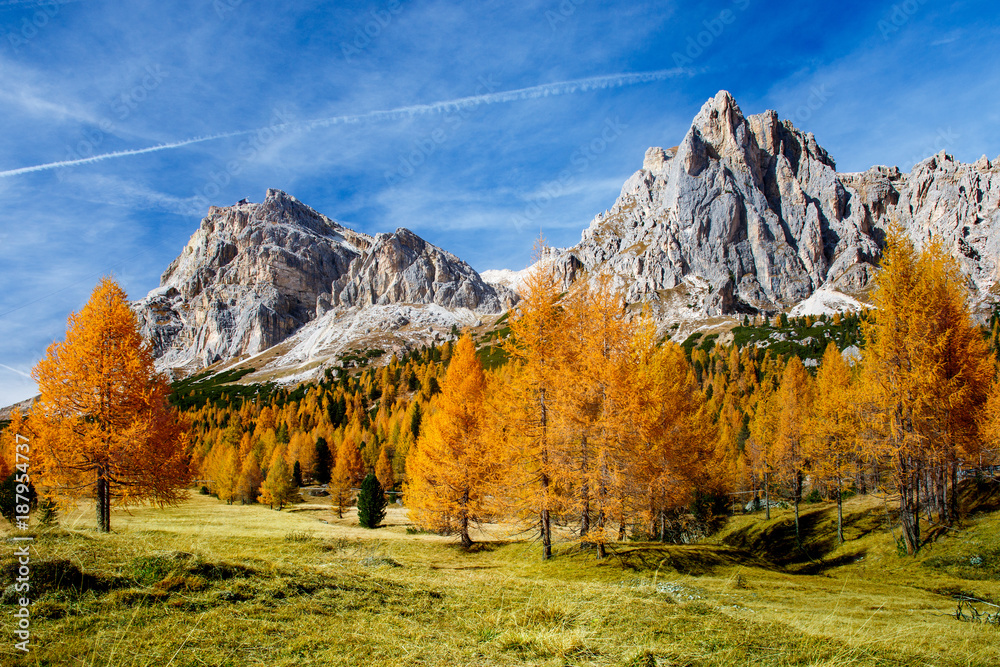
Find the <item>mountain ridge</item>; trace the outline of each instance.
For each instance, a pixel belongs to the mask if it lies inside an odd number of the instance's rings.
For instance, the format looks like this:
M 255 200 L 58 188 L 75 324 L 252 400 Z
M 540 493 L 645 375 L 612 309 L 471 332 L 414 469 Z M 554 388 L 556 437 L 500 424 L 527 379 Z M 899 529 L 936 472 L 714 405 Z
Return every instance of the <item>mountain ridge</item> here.
M 263 202 L 256 204 L 243 200 L 230 207 L 211 207 L 180 255 L 165 269 L 159 286 L 133 304 L 143 332 L 151 341 L 161 369 L 192 371 L 220 362 L 259 354 L 283 342 L 306 325 L 333 311 L 340 313 L 366 307 L 399 304 L 436 305 L 445 309 L 501 314 L 517 299 L 513 292 L 486 284 L 468 264 L 402 227 L 391 234 L 368 235 L 350 229 L 322 215 L 281 190 L 269 189 Z
M 771 111 L 745 117 L 728 91 L 721 91 L 703 106 L 677 149 L 649 148 L 641 168 L 627 180 L 613 207 L 595 217 L 577 245 L 563 252 L 560 271 L 568 285 L 581 276 L 610 275 L 631 302 L 659 303 L 659 292 L 679 287 L 690 275 L 709 281 L 709 295 L 698 307 L 707 316 L 747 312 L 774 312 L 794 306 L 824 285 L 853 295 L 862 292 L 872 280 L 887 226 L 894 221 L 902 223 L 919 247 L 930 234 L 937 235 L 956 256 L 981 298 L 997 288 L 997 258 L 1000 253 L 1000 167 L 984 157 L 972 164 L 962 164 L 942 152 L 916 165 L 908 176 L 894 167 L 877 166 L 859 173 L 836 173 L 834 160 L 814 139 Z
M 865 292 L 874 276 L 887 226 L 900 222 L 918 245 L 933 234 L 959 259 L 980 304 L 996 299 L 1000 248 L 1000 160 L 962 164 L 943 152 L 916 164 L 908 175 L 894 167 L 876 166 L 863 172 L 837 173 L 835 160 L 812 136 L 770 110 L 746 117 L 729 92 L 721 91 L 705 103 L 677 147 L 647 149 L 640 169 L 627 179 L 613 207 L 595 216 L 574 247 L 550 250 L 539 263 L 521 271 L 484 271 L 486 279 L 461 259 L 401 227 L 391 234 L 368 235 L 349 229 L 278 190 L 269 190 L 262 204 L 241 201 L 230 207 L 211 207 L 179 257 L 164 272 L 160 286 L 134 304 L 144 331 L 152 340 L 160 368 L 188 372 L 218 363 L 269 355 L 265 368 L 303 379 L 333 364 L 349 348 L 367 345 L 396 352 L 440 340 L 458 328 L 482 325 L 484 316 L 499 315 L 515 305 L 524 276 L 542 264 L 553 269 L 567 287 L 606 273 L 631 305 L 644 305 L 664 329 L 672 322 L 694 322 L 746 313 L 775 313 L 804 302 L 821 289 L 848 305 Z

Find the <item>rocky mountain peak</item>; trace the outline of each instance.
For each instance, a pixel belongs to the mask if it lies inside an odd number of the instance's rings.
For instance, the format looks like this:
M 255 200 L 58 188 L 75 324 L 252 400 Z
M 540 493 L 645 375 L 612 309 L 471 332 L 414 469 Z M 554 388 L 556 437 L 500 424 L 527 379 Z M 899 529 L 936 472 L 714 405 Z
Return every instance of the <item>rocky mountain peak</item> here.
M 160 286 L 135 305 L 146 334 L 151 338 L 161 367 L 195 369 L 212 363 L 262 351 L 279 343 L 307 323 L 331 310 L 369 304 L 435 304 L 449 308 L 465 308 L 478 312 L 499 312 L 516 298 L 510 291 L 488 286 L 470 266 L 404 228 L 374 237 L 344 227 L 282 191 L 270 188 L 261 204 L 243 200 L 228 207 L 211 207 L 184 249 L 163 274 Z
M 984 157 L 972 165 L 961 164 L 943 152 L 920 163 L 907 176 L 895 168 L 875 167 L 861 174 L 839 174 L 834 160 L 812 134 L 799 129 L 772 110 L 746 117 L 730 93 L 721 91 L 702 106 L 675 152 L 653 147 L 646 152 L 641 169 L 627 180 L 613 208 L 595 217 L 578 244 L 563 253 L 558 271 L 569 283 L 579 275 L 609 274 L 626 291 L 629 302 L 648 302 L 664 317 L 700 317 L 737 312 L 777 311 L 796 304 L 822 286 L 851 293 L 863 292 L 871 281 L 885 227 L 892 219 L 902 222 L 919 245 L 931 234 L 944 238 L 983 295 L 994 287 L 1000 239 L 1000 186 L 995 165 Z

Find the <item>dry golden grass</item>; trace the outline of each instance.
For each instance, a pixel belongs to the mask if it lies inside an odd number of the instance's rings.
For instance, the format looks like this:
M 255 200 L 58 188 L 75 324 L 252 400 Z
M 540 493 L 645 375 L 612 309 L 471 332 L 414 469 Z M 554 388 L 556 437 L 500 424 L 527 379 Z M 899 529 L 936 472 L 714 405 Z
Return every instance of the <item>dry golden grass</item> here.
M 929 545 L 920 559 L 897 556 L 891 537 L 882 531 L 873 499 L 854 499 L 848 506 L 850 542 L 840 547 L 825 539 L 831 525 L 831 506 L 809 506 L 804 517 L 809 558 L 786 554 L 788 512 L 777 512 L 770 523 L 757 516 L 736 518 L 708 544 L 680 546 L 628 542 L 602 563 L 567 540 L 553 561 L 541 562 L 537 543 L 513 540 L 504 527 L 486 526 L 473 550 L 463 551 L 448 537 L 412 532 L 402 509 L 391 508 L 386 526 L 372 532 L 358 527 L 353 513 L 339 520 L 323 499 L 278 512 L 259 506 L 228 506 L 210 497 L 195 495 L 177 508 L 138 508 L 113 514 L 111 535 L 96 534 L 89 506 L 63 516 L 60 528 L 40 533 L 32 553 L 33 575 L 47 589 L 33 607 L 33 649 L 26 657 L 17 654 L 7 631 L 0 655 L 4 665 L 729 665 L 1000 665 L 1000 628 L 956 622 L 951 592 L 1000 600 L 995 558 L 1000 551 L 1000 517 L 988 514 L 972 520 L 960 534 Z M 987 566 L 968 569 L 969 555 L 985 554 Z M 0 561 L 9 576 L 12 546 Z

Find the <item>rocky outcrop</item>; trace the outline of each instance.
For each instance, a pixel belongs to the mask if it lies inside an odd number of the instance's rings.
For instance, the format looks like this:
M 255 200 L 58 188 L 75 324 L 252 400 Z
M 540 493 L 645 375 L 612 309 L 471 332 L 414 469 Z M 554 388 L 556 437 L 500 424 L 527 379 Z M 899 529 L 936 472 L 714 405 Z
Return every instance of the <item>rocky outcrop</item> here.
M 306 323 L 334 309 L 367 304 L 436 304 L 449 308 L 463 308 L 479 312 L 500 312 L 516 298 L 509 290 L 499 294 L 462 261 L 404 229 L 371 237 L 344 227 L 278 190 L 270 190 L 261 204 L 242 201 L 231 207 L 212 207 L 179 257 L 163 273 L 160 286 L 134 305 L 145 334 L 152 342 L 160 367 L 193 370 L 219 361 L 264 351 L 289 337 Z
M 401 303 L 436 304 L 449 309 L 462 308 L 500 313 L 510 305 L 510 294 L 498 295 L 496 287 L 484 283 L 473 268 L 452 254 L 428 243 L 409 230 L 401 228 L 392 234 L 377 234 L 371 247 L 361 260 L 354 263 L 333 285 L 332 304 L 348 307 Z
M 704 105 L 680 145 L 674 149 L 650 148 L 640 169 L 626 182 L 613 208 L 597 216 L 584 232 L 580 243 L 561 254 L 561 273 L 568 283 L 578 275 L 609 274 L 631 302 L 656 302 L 691 276 L 708 280 L 709 290 L 700 307 L 705 315 L 778 310 L 799 303 L 822 285 L 855 294 L 869 285 L 887 226 L 897 220 L 919 245 L 935 234 L 955 253 L 981 294 L 990 291 L 998 278 L 996 264 L 1000 242 L 1000 169 L 984 158 L 974 164 L 959 164 L 943 153 L 920 163 L 906 176 L 895 168 L 877 167 L 860 174 L 837 174 L 835 162 L 810 133 L 802 132 L 772 111 L 745 117 L 729 93 L 722 91 Z

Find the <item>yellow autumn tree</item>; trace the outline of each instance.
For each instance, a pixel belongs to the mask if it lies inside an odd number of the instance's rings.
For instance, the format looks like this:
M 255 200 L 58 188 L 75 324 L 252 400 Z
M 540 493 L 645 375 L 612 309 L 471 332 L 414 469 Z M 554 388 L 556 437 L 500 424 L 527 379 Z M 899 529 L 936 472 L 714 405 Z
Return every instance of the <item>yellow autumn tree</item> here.
M 855 410 L 854 393 L 851 380 L 851 370 L 835 343 L 831 342 L 825 351 L 816 377 L 813 407 L 806 445 L 814 480 L 828 484 L 832 487 L 836 496 L 838 513 L 837 533 L 839 542 L 844 543 L 842 495 L 844 479 L 850 475 L 857 457 Z
M 404 497 L 412 519 L 419 525 L 438 530 L 452 528 L 459 534 L 463 547 L 471 547 L 470 525 L 487 517 L 489 500 L 495 488 L 496 462 L 483 435 L 483 405 L 486 387 L 486 379 L 471 336 L 466 332 L 455 345 L 447 372 L 440 384 L 441 392 L 436 402 L 436 408 L 429 416 L 407 462 L 407 482 L 404 488 Z
M 623 484 L 626 476 L 624 450 L 628 445 L 625 435 L 632 420 L 629 415 L 630 397 L 634 389 L 635 364 L 631 346 L 634 327 L 628 320 L 623 295 L 612 288 L 609 278 L 601 275 L 591 284 L 579 285 L 564 302 L 563 329 L 553 362 L 555 379 L 551 405 L 552 422 L 560 444 L 553 466 L 554 481 L 566 491 L 563 510 L 580 516 L 580 537 L 585 543 L 596 545 L 598 559 L 605 557 L 605 544 L 614 539 L 610 524 L 622 515 Z
M 765 519 L 770 521 L 770 492 L 775 469 L 775 441 L 778 425 L 778 397 L 770 381 L 766 381 L 757 392 L 756 403 L 749 427 L 749 437 L 746 444 L 751 469 L 759 483 L 764 495 Z
M 29 422 L 33 432 L 32 461 L 38 483 L 62 494 L 73 495 L 90 492 L 96 499 L 97 524 L 100 531 L 110 532 L 110 509 L 113 501 L 125 505 L 150 499 L 161 504 L 177 502 L 191 478 L 182 425 L 168 403 L 169 385 L 155 372 L 151 350 L 142 336 L 124 291 L 110 278 L 101 279 L 83 310 L 70 316 L 65 341 L 53 343 L 31 373 L 42 395 L 30 411 Z
M 987 400 L 979 416 L 983 445 L 978 457 L 972 462 L 977 467 L 996 464 L 1000 450 L 1000 379 L 996 379 L 991 385 Z
M 286 461 L 283 453 L 280 449 L 276 449 L 269 469 L 261 488 L 260 502 L 269 504 L 272 508 L 276 506 L 279 511 L 295 497 L 297 489 L 292 479 L 292 473 Z
M 343 518 L 343 511 L 350 501 L 353 488 L 359 484 L 364 475 L 365 468 L 361 453 L 353 434 L 349 433 L 344 436 L 338 448 L 334 470 L 328 488 L 333 503 L 337 508 L 339 518 Z
M 558 442 L 552 420 L 552 405 L 558 379 L 557 361 L 563 336 L 563 313 L 559 306 L 560 282 L 550 267 L 543 265 L 536 267 L 526 279 L 522 291 L 523 298 L 510 321 L 511 334 L 505 341 L 504 348 L 511 359 L 506 370 L 509 375 L 508 398 L 504 406 L 503 427 L 500 435 L 512 462 L 507 479 L 508 496 L 511 500 L 513 515 L 523 523 L 537 526 L 540 534 L 543 559 L 550 559 L 552 551 L 552 515 L 559 509 L 560 501 L 554 482 L 558 469 Z
M 993 371 L 984 339 L 972 322 L 967 304 L 968 292 L 956 261 L 945 253 L 939 243 L 931 241 L 919 255 L 899 226 L 890 229 L 872 297 L 877 312 L 862 324 L 866 342 L 863 357 L 865 394 L 868 399 L 874 454 L 891 464 L 893 486 L 898 494 L 903 536 L 908 553 L 914 554 L 921 548 L 920 513 L 927 503 L 938 506 L 939 514 L 947 518 L 955 512 L 946 508 L 948 501 L 956 508 L 957 469 L 962 458 L 969 458 L 978 447 L 977 417 L 987 395 Z
M 689 505 L 698 491 L 725 491 L 728 483 L 722 466 L 715 456 L 717 429 L 711 418 L 696 378 L 690 370 L 683 349 L 670 341 L 657 348 L 648 342 L 639 357 L 640 364 L 635 383 L 635 396 L 643 404 L 637 423 L 640 440 L 632 448 L 630 471 L 641 481 L 644 504 L 641 511 L 664 542 L 667 538 L 668 522 L 673 514 Z M 687 528 L 682 525 L 676 525 L 681 531 Z
M 237 448 L 232 447 L 226 447 L 226 451 L 222 456 L 216 469 L 215 478 L 215 485 L 218 498 L 230 504 L 238 497 L 240 470 Z
M 388 447 L 383 447 L 381 451 L 375 467 L 375 473 L 381 486 L 387 493 L 392 490 L 395 485 L 395 476 L 392 465 L 392 458 Z
M 800 508 L 804 478 L 808 463 L 806 442 L 812 406 L 812 382 L 800 358 L 792 355 L 788 361 L 777 394 L 777 430 L 775 437 L 774 462 L 780 477 L 790 486 L 794 508 L 796 541 L 801 547 Z
M 263 475 L 256 457 L 251 453 L 243 459 L 237 485 L 237 496 L 243 505 L 256 503 L 260 493 L 260 489 L 263 482 Z

